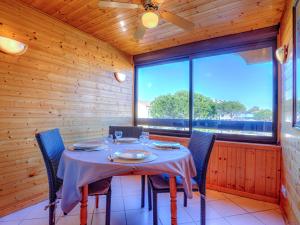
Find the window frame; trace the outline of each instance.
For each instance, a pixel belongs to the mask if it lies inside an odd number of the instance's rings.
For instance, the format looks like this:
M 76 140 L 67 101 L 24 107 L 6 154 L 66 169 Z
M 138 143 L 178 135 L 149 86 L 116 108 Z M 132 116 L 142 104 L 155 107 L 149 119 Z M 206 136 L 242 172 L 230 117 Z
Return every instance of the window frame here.
M 185 137 L 189 137 L 192 131 L 193 113 L 193 59 L 212 56 L 264 48 L 270 47 L 272 49 L 273 77 L 273 122 L 272 137 L 233 134 L 215 133 L 217 137 L 217 140 L 255 143 L 272 144 L 278 144 L 278 65 L 275 57 L 275 53 L 277 46 L 277 31 L 271 35 L 267 32 L 274 29 L 278 31 L 278 27 L 259 29 L 261 35 L 258 35 L 256 31 L 245 32 L 245 33 L 235 35 L 231 35 L 204 41 L 197 42 L 200 47 L 196 48 L 191 44 L 185 45 L 164 50 L 151 53 L 148 53 L 134 57 L 135 65 L 134 70 L 135 74 L 134 79 L 134 125 L 137 126 L 137 111 L 138 95 L 137 91 L 138 79 L 138 69 L 144 67 L 174 62 L 188 59 L 190 68 L 189 69 L 189 131 L 182 131 L 170 129 L 160 129 L 146 128 L 151 134 L 172 136 Z M 246 37 L 250 37 L 251 41 L 246 41 L 240 40 Z M 178 54 L 177 48 L 183 48 L 182 52 Z M 211 49 L 205 42 L 210 42 L 212 47 Z M 228 43 L 230 44 L 222 44 L 222 42 Z

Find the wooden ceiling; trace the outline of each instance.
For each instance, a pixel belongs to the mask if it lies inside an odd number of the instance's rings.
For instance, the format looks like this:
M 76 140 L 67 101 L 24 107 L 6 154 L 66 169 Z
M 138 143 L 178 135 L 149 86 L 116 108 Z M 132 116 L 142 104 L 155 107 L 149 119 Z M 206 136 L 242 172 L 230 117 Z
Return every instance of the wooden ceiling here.
M 197 41 L 230 34 L 237 33 L 270 26 L 278 24 L 285 7 L 285 0 L 165 0 L 161 7 L 162 8 L 188 19 L 196 24 L 196 29 L 192 32 L 186 32 L 171 24 L 161 20 L 158 27 L 147 31 L 143 39 L 138 42 L 134 40 L 133 35 L 136 29 L 142 10 L 120 9 L 99 9 L 97 5 L 99 0 L 22 0 L 25 3 L 73 26 L 100 39 L 109 43 L 129 54 L 134 55 Z M 127 0 L 117 0 L 120 2 L 139 2 L 139 0 L 125 1 Z

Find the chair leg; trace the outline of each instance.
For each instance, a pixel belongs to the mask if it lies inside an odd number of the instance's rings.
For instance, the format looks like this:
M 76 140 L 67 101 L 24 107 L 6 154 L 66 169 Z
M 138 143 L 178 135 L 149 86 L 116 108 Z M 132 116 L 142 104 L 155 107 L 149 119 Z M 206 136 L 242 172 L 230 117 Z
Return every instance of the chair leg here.
M 108 192 L 108 194 L 106 196 L 106 218 L 105 223 L 106 225 L 110 225 L 111 209 L 111 188 Z
M 187 196 L 185 192 L 184 193 L 184 207 L 187 207 Z
M 205 225 L 206 223 L 206 203 L 205 196 L 201 195 L 201 215 L 200 213 L 201 217 L 201 225 Z
M 146 180 L 145 175 L 142 175 L 141 178 L 141 188 L 142 186 L 141 193 L 141 208 L 144 208 L 145 204 L 145 178 Z
M 148 187 L 148 206 L 150 212 L 152 209 L 152 201 L 151 197 L 152 193 L 150 181 L 149 180 L 147 181 Z
M 153 191 L 153 225 L 158 225 L 158 214 L 157 210 L 158 212 L 157 207 L 157 192 L 155 191 Z
M 99 206 L 99 195 L 96 195 L 95 198 L 96 202 L 95 200 L 95 207 L 98 208 Z
M 55 211 L 56 205 L 51 205 L 49 208 L 49 225 L 55 225 Z

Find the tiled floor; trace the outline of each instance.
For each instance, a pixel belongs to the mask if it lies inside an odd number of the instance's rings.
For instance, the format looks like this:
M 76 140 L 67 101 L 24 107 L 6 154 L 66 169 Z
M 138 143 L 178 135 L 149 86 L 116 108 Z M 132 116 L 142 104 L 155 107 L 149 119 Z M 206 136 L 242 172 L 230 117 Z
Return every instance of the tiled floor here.
M 207 193 L 207 225 L 283 225 L 285 224 L 278 206 L 274 204 L 262 202 L 250 199 L 208 190 Z M 112 202 L 111 225 L 152 225 L 152 213 L 148 211 L 146 206 L 143 210 L 140 207 L 140 177 L 136 176 L 129 176 L 125 177 L 114 177 L 112 187 Z M 47 202 L 43 202 L 7 216 L 0 218 L 0 225 L 48 225 L 48 214 L 43 209 Z M 200 225 L 200 209 L 199 196 L 195 194 L 193 199 L 189 200 L 187 208 L 183 207 L 183 198 L 182 193 L 178 193 L 178 223 L 188 225 Z M 105 197 L 100 198 L 100 207 L 96 210 L 94 198 L 90 197 L 89 200 L 88 221 L 90 225 L 105 225 Z M 158 206 L 159 208 L 159 225 L 170 225 L 170 207 L 168 194 L 159 194 Z M 67 216 L 63 216 L 60 210 L 58 210 L 57 221 L 57 225 L 75 225 L 79 224 L 79 207 L 77 207 Z

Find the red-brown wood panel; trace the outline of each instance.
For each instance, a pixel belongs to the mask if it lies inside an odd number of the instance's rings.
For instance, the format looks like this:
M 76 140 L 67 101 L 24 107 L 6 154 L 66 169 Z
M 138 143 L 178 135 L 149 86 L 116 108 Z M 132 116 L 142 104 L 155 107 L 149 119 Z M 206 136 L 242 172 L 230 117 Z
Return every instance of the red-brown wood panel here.
M 246 166 L 245 181 L 245 191 L 254 193 L 255 189 L 255 149 L 250 148 L 246 148 Z
M 242 196 L 273 202 L 278 202 L 279 197 L 280 175 L 280 158 L 281 146 L 230 142 L 216 141 L 210 158 L 207 174 L 207 186 L 208 188 Z M 173 141 L 178 141 L 186 146 L 188 143 L 188 139 L 184 138 L 168 137 L 152 135 L 151 138 L 155 139 Z

